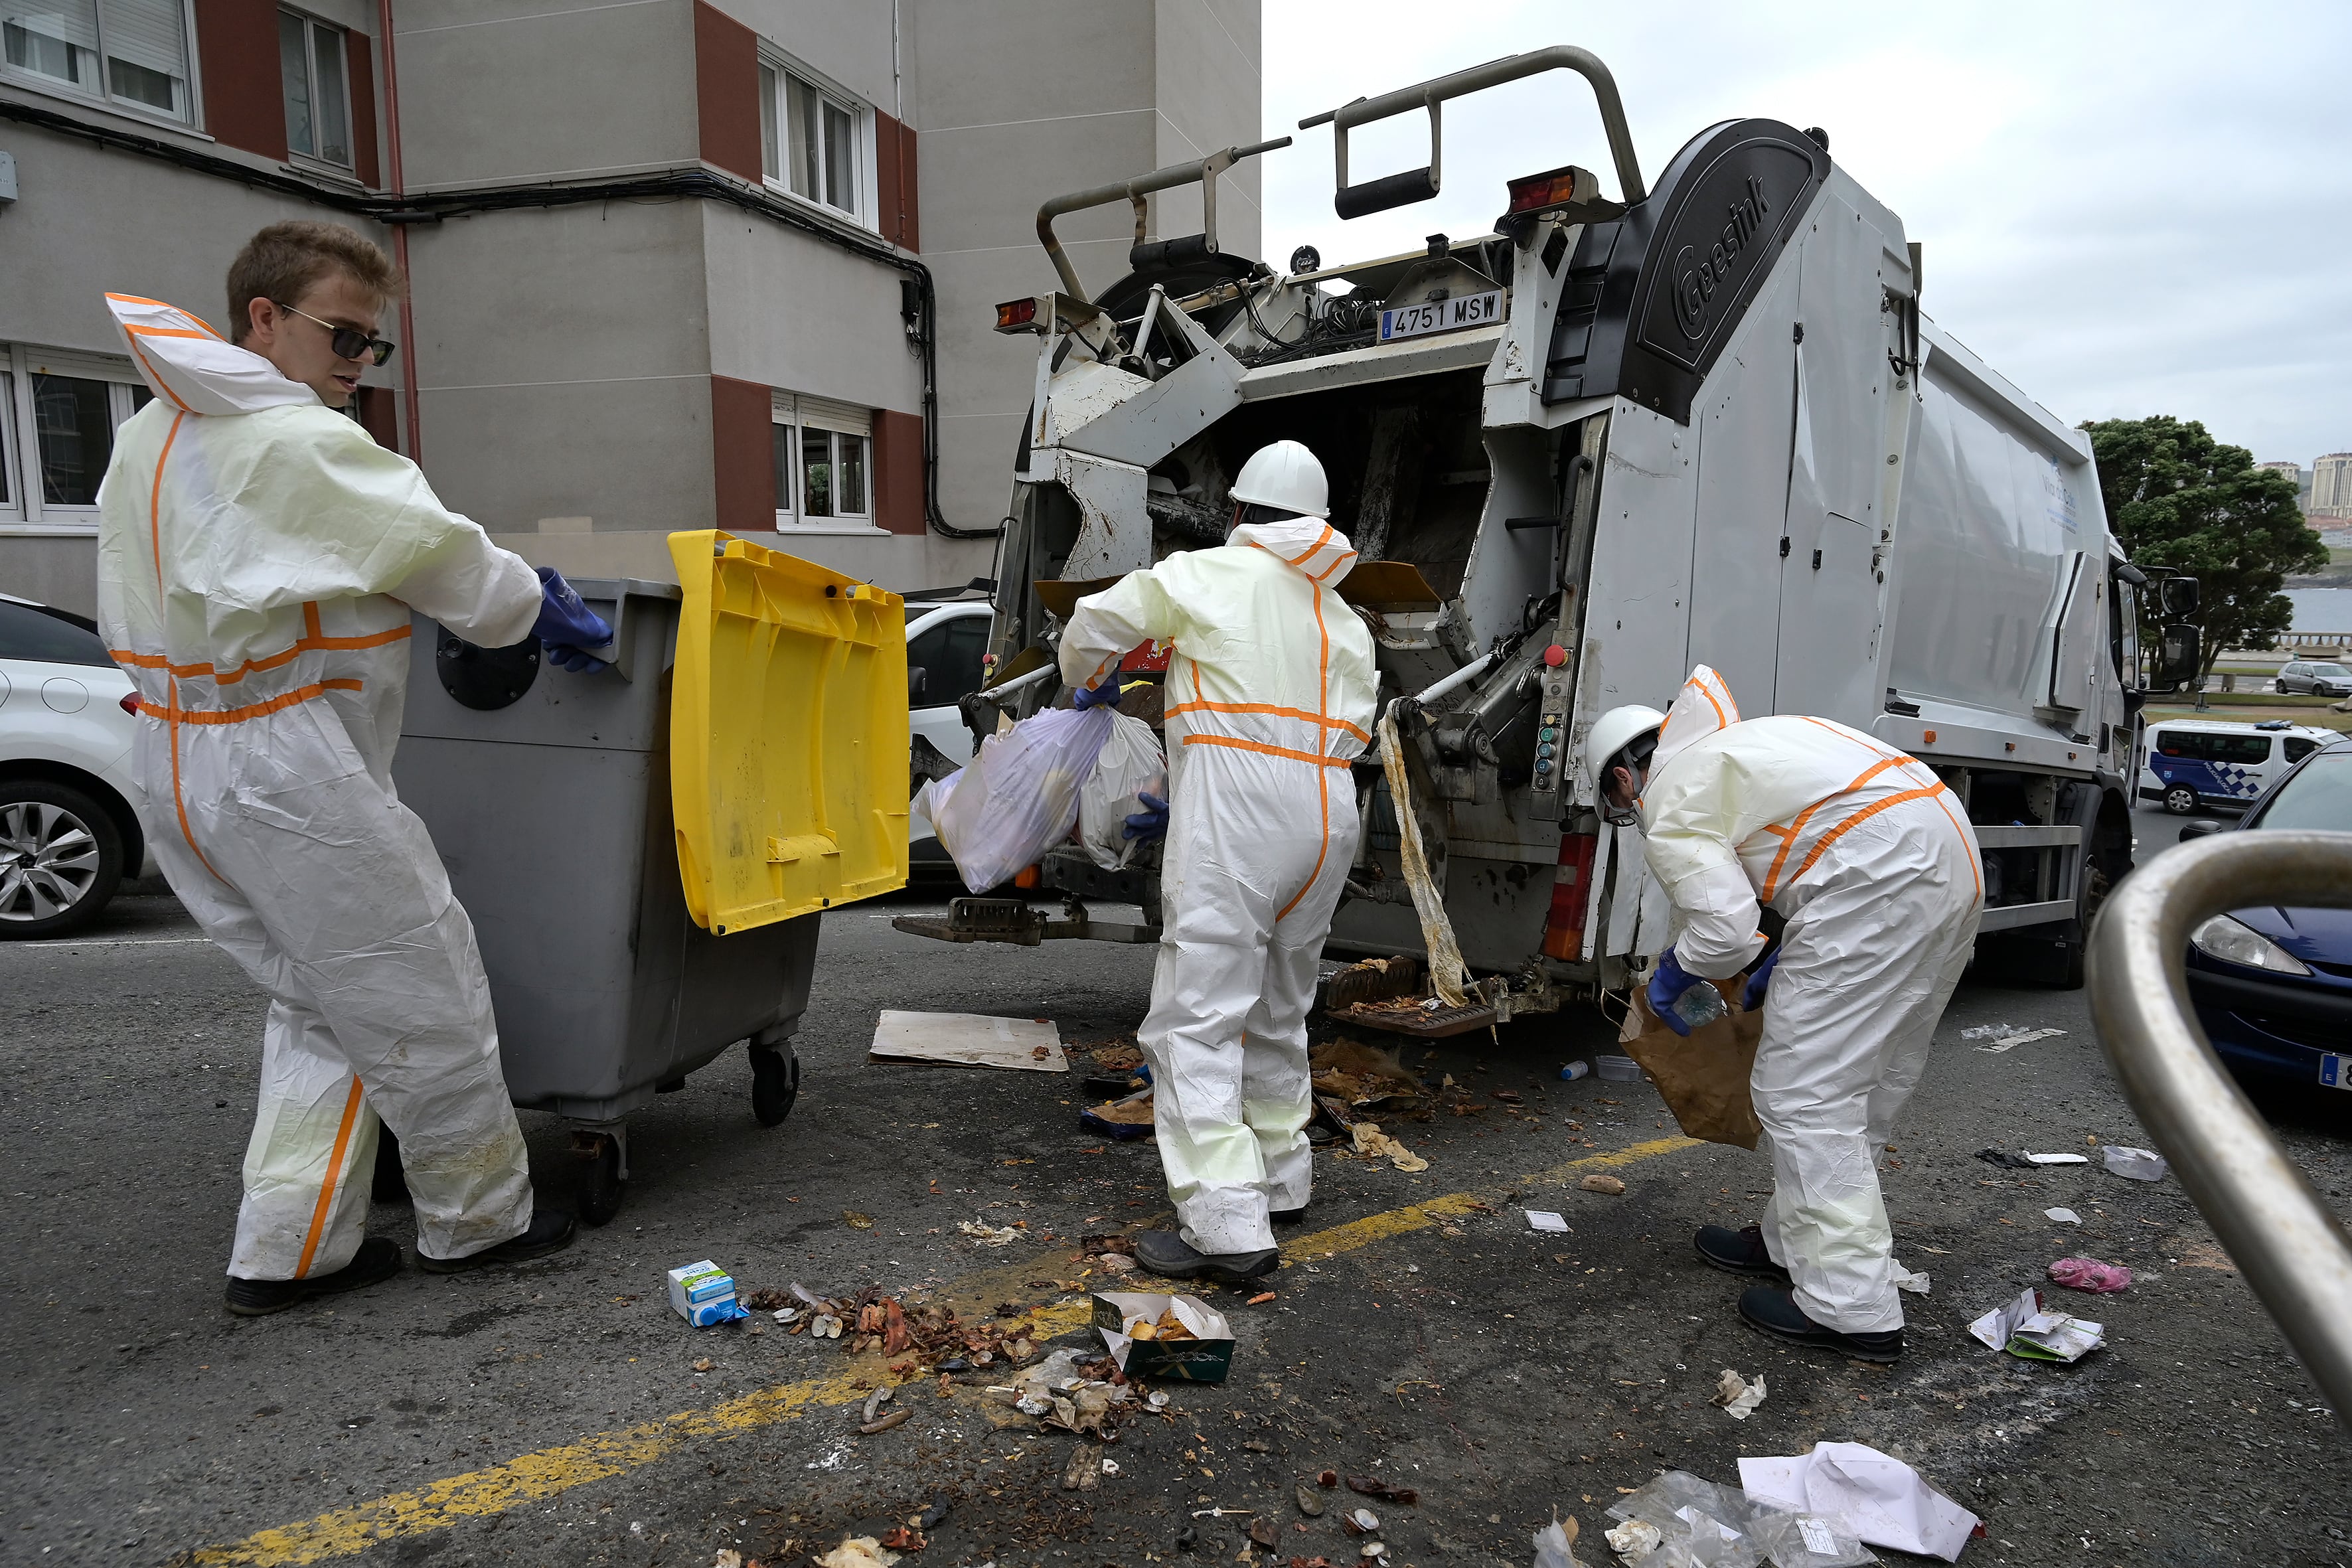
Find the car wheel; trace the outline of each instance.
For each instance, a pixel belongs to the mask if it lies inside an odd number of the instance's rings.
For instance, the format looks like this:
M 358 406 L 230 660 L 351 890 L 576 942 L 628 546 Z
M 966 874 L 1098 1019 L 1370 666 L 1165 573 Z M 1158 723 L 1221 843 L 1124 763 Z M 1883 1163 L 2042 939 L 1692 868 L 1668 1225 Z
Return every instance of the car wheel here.
M 124 851 L 120 829 L 109 814 L 80 789 L 44 780 L 0 782 L 0 940 L 49 937 L 75 931 L 95 919 L 112 897 L 122 877 Z
M 2289 694 L 2289 688 L 2284 678 L 2273 681 L 2274 691 L 2279 694 Z
M 2167 789 L 2163 797 L 2164 807 L 2169 813 L 2185 816 L 2192 814 L 2200 804 L 2197 791 L 2184 785 L 2175 785 Z

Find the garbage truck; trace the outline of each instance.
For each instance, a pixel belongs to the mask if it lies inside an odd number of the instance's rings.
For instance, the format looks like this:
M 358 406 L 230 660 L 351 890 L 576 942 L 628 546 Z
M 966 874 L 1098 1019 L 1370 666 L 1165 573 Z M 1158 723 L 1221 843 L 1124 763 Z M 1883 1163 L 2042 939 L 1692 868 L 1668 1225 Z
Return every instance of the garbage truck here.
M 1338 216 L 1350 219 L 1435 196 L 1444 102 L 1541 72 L 1580 75 L 1597 100 L 1614 188 L 1574 164 L 1508 179 L 1493 232 L 1337 265 L 1301 247 L 1283 271 L 1219 246 L 1215 183 L 1236 161 L 1288 147 L 1287 137 L 1046 202 L 1036 226 L 1061 287 L 997 307 L 997 330 L 1037 338 L 1034 390 L 997 567 L 986 688 L 964 701 L 975 734 L 1068 699 L 1054 671 L 1059 629 L 1078 598 L 1177 551 L 1221 544 L 1232 513 L 1227 486 L 1251 451 L 1279 437 L 1305 442 L 1329 475 L 1333 517 L 1360 554 L 1337 589 L 1370 629 L 1408 787 L 1398 793 L 1377 751 L 1355 770 L 1367 828 L 1328 945 L 1339 955 L 1424 952 L 1399 837 L 1409 816 L 1461 953 L 1481 979 L 1466 1007 L 1424 1010 L 1422 1031 L 1452 1033 L 1622 987 L 1668 938 L 1635 838 L 1603 823 L 1580 763 L 1593 719 L 1624 702 L 1665 707 L 1694 664 L 1719 670 L 1744 712 L 1827 716 L 1929 763 L 1967 808 L 1983 850 L 1987 905 L 1977 962 L 2009 977 L 2077 986 L 2094 908 L 2131 867 L 2130 773 L 2142 698 L 2193 673 L 2195 583 L 2133 568 L 2108 529 L 2087 438 L 2035 403 L 1920 310 L 1923 255 L 1901 219 L 1832 160 L 1828 133 L 1752 118 L 1707 126 L 1646 183 L 1609 71 L 1591 53 L 1563 45 L 1349 103 L 1300 124 L 1332 128 Z M 948 941 L 1157 940 L 1160 901 L 1148 860 L 1107 871 L 1073 847 L 1045 854 L 1014 899 L 971 898 L 900 924 Z M 1063 215 L 1123 202 L 1136 213 L 1127 276 L 1089 295 L 1055 234 Z M 1428 117 L 1428 165 L 1354 181 L 1349 132 L 1402 113 Z M 1203 232 L 1147 239 L 1148 195 L 1198 184 Z M 1089 900 L 1139 903 L 1141 923 L 1093 919 Z M 1166 653 L 1143 647 L 1125 666 L 1148 681 Z

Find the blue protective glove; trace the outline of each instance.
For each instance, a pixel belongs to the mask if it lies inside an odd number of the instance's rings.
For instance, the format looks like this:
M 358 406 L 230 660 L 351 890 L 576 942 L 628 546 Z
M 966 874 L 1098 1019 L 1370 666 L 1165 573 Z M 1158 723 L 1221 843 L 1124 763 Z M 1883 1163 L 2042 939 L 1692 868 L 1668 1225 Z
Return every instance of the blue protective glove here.
M 1169 805 L 1165 799 L 1146 792 L 1139 792 L 1137 798 L 1148 809 L 1129 816 L 1125 820 L 1122 837 L 1131 839 L 1149 839 L 1165 837 L 1169 819 Z
M 1679 965 L 1670 946 L 1660 954 L 1646 991 L 1646 997 L 1653 1014 L 1678 1035 L 1687 1037 L 1691 1031 L 1675 1012 L 1674 1005 L 1697 980 Z
M 1764 1001 L 1771 974 L 1780 956 L 1781 949 L 1776 946 L 1769 955 L 1749 973 L 1741 997 L 1742 1011 L 1755 1011 Z
M 541 567 L 536 569 L 542 584 L 542 606 L 533 630 L 548 658 L 571 672 L 583 673 L 606 668 L 606 662 L 583 652 L 583 648 L 605 647 L 614 639 L 612 626 L 586 607 L 577 593 L 554 568 Z
M 1099 706 L 1117 708 L 1122 693 L 1115 672 L 1112 677 L 1095 689 L 1080 688 L 1074 692 L 1072 705 L 1074 710 L 1084 710 Z

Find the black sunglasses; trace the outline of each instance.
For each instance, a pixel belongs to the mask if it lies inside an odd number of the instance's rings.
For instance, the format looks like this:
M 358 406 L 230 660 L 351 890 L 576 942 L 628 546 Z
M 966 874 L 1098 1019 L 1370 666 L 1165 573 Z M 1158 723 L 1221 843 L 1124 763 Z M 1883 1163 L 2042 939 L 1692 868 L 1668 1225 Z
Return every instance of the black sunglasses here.
M 353 328 L 337 326 L 282 302 L 273 301 L 279 309 L 318 324 L 329 331 L 331 350 L 341 358 L 356 361 L 365 358 L 376 367 L 384 364 L 395 351 L 397 345 L 390 340 L 375 337 Z

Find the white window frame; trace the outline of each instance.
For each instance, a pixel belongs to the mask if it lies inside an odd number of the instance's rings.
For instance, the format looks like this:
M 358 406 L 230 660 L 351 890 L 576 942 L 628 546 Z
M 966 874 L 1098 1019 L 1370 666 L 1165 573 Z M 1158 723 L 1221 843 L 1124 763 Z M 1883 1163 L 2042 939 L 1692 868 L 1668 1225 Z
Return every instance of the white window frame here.
M 322 28 L 341 35 L 344 68 L 342 80 L 343 116 L 342 137 L 349 160 L 340 163 L 319 153 L 302 153 L 292 148 L 290 126 L 288 131 L 289 163 L 352 179 L 356 178 L 357 151 L 349 54 L 351 28 L 291 5 L 278 5 L 278 16 L 297 19 L 304 25 L 304 49 L 310 92 L 314 145 L 322 140 L 318 134 L 316 33 Z M 281 79 L 281 113 L 285 89 Z
M 775 523 L 778 532 L 869 536 L 885 534 L 875 515 L 876 482 L 871 411 L 823 397 L 776 390 L 772 392 L 771 466 L 775 429 L 783 429 L 792 460 L 779 476 Z M 828 461 L 837 472 L 843 443 L 854 440 L 864 444 L 864 511 L 816 517 L 805 516 L 803 489 L 804 437 L 819 433 L 828 437 Z
M 0 51 L 0 82 L 75 103 L 101 108 L 107 111 L 203 137 L 204 108 L 194 15 L 195 0 L 180 0 L 182 32 L 186 49 L 188 111 L 184 119 L 137 100 L 116 97 L 111 89 L 106 46 L 106 21 L 103 5 L 93 5 L 99 39 L 99 80 L 94 91 L 43 73 L 14 65 Z
M 76 537 L 96 535 L 99 510 L 95 504 L 65 506 L 47 503 L 42 495 L 32 375 L 41 374 L 102 381 L 110 384 L 109 415 L 116 431 L 138 406 L 136 392 L 146 384 L 126 359 L 14 344 L 0 348 L 0 382 L 5 384 L 5 406 L 0 408 L 0 421 L 8 427 L 0 437 L 0 460 L 9 461 L 14 503 L 0 507 L 0 534 Z
M 839 222 L 878 234 L 874 107 L 790 56 L 763 46 L 760 55 L 763 182 L 768 189 Z M 795 78 L 821 100 L 845 113 L 852 121 L 854 210 L 846 210 L 827 200 L 793 189 L 789 174 L 789 79 Z

